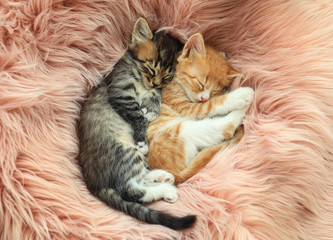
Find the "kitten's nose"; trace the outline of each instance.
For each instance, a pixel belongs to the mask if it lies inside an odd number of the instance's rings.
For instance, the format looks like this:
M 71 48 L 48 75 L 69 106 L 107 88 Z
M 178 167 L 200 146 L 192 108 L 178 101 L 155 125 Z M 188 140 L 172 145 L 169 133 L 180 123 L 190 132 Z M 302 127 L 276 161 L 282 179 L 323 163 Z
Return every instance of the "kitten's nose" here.
M 204 102 L 208 101 L 208 99 L 204 97 L 201 97 L 201 101 Z

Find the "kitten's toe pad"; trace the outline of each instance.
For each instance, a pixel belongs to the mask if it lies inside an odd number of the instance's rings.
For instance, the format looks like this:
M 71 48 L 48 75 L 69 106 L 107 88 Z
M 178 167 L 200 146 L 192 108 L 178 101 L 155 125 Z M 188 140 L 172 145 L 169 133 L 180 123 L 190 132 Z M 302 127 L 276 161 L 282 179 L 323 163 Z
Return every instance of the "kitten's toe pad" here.
M 173 184 L 175 180 L 174 176 L 170 173 L 166 171 L 160 169 L 156 169 L 151 171 L 146 175 L 145 179 L 147 182 L 156 183 L 160 182 L 164 182 L 168 183 Z
M 164 198 L 163 196 L 164 201 L 171 203 L 173 203 L 177 201 L 178 199 L 178 192 L 176 188 L 176 187 L 170 185 L 170 188 L 166 191 L 165 192 Z
M 136 149 L 142 153 L 142 154 L 146 155 L 148 153 L 149 149 L 148 145 L 144 142 L 138 142 L 136 146 Z

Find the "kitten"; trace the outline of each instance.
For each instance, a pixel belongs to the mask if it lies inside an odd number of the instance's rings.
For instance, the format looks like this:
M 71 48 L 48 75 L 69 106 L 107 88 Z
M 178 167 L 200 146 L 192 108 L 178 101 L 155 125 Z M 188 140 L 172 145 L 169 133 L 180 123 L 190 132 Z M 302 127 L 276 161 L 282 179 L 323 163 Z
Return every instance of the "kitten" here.
M 83 108 L 79 128 L 80 151 L 79 158 L 79 163 L 82 169 L 83 176 L 89 190 L 108 205 L 116 209 L 147 223 L 163 225 L 173 229 L 184 229 L 190 227 L 195 222 L 195 216 L 188 216 L 177 218 L 162 212 L 153 210 L 141 204 L 162 199 L 173 204 L 178 198 L 177 188 L 173 185 L 174 179 L 173 175 L 163 170 L 158 170 L 149 171 L 146 167 L 146 159 L 144 155 L 148 149 L 146 137 L 146 131 L 149 121 L 153 120 L 159 113 L 160 99 L 159 89 L 172 80 L 174 73 L 174 65 L 176 61 L 176 56 L 180 53 L 182 45 L 179 41 L 164 33 L 153 34 L 145 20 L 141 17 L 136 23 L 133 30 L 128 50 L 115 66 L 112 72 L 103 80 L 102 84 L 91 92 Z
M 254 97 L 254 93 L 251 88 L 243 87 L 226 94 L 222 94 L 223 90 L 230 85 L 233 78 L 242 75 L 232 69 L 221 53 L 206 45 L 200 33 L 191 36 L 185 45 L 179 57 L 174 80 L 162 90 L 162 102 L 160 115 L 156 120 L 149 124 L 148 131 L 148 138 L 150 145 L 150 150 L 148 156 L 148 164 L 151 169 L 163 169 L 172 173 L 175 177 L 175 183 L 181 183 L 191 177 L 206 165 L 220 149 L 228 145 L 237 143 L 243 135 L 242 129 L 234 136 L 236 130 L 240 125 L 244 116 Z

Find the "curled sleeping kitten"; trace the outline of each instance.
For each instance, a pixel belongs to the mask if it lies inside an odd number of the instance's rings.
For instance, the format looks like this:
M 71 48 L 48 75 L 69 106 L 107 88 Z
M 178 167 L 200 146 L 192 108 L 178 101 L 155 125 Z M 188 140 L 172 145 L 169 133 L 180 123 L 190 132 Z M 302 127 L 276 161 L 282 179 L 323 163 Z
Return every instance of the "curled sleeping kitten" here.
M 181 54 L 177 62 L 175 79 L 162 90 L 162 102 L 160 115 L 148 126 L 148 137 L 150 148 L 148 155 L 148 164 L 151 169 L 163 169 L 175 175 L 175 182 L 180 183 L 185 181 L 202 169 L 214 156 L 217 152 L 229 145 L 238 143 L 243 135 L 243 130 L 240 126 L 243 118 L 253 100 L 254 92 L 251 88 L 242 87 L 228 93 L 223 94 L 225 89 L 229 87 L 233 78 L 242 75 L 231 68 L 223 55 L 215 49 L 205 45 L 200 33 L 192 35 L 185 45 Z
M 80 152 L 79 157 L 79 163 L 82 169 L 83 176 L 89 191 L 111 207 L 123 212 L 139 220 L 153 224 L 160 224 L 173 229 L 184 229 L 190 227 L 195 222 L 195 216 L 175 217 L 160 211 L 153 210 L 142 204 L 162 199 L 173 204 L 178 198 L 177 188 L 173 185 L 175 177 L 167 171 L 159 169 L 148 171 L 145 154 L 148 150 L 146 135 L 148 123 L 159 115 L 161 98 L 160 90 L 163 86 L 171 81 L 174 75 L 176 59 L 181 50 L 181 43 L 164 32 L 152 33 L 145 19 L 139 18 L 135 24 L 129 44 L 128 52 L 118 61 L 113 70 L 89 95 L 83 107 L 79 127 Z

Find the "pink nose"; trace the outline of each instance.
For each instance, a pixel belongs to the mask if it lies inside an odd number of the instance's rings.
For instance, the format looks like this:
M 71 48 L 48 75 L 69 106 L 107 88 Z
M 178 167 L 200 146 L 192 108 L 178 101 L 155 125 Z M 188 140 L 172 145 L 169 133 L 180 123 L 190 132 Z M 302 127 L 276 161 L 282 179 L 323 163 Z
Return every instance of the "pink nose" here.
M 204 102 L 208 101 L 208 99 L 203 97 L 201 97 L 201 101 Z

